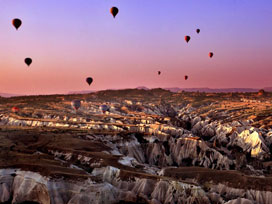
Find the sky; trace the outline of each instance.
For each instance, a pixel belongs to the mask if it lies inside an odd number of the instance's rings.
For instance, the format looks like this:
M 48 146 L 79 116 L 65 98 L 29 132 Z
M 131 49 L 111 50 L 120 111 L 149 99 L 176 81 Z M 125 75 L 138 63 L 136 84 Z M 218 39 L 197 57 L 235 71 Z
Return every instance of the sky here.
M 150 88 L 167 87 L 194 88 L 198 87 L 221 88 L 260 88 L 272 86 L 272 0 L 141 0 L 0 0 L 0 93 L 31 94 L 46 94 L 67 93 L 72 91 L 134 88 L 140 86 L 145 86 Z M 10 22 L 15 18 L 20 18 L 23 23 L 17 32 Z M 119 7 L 119 12 L 114 20 L 109 11 L 112 6 Z M 24 62 L 25 57 L 31 57 L 33 61 L 29 68 Z M 86 77 L 92 77 L 94 81 L 90 86 L 85 82 Z M 187 44 L 184 40 L 185 35 L 191 36 L 191 41 Z M 210 51 L 215 52 L 212 60 L 207 56 Z M 201 29 L 200 35 L 195 32 L 197 28 Z M 185 82 L 184 75 L 188 75 L 189 79 Z M 156 74 L 160 69 L 161 75 Z

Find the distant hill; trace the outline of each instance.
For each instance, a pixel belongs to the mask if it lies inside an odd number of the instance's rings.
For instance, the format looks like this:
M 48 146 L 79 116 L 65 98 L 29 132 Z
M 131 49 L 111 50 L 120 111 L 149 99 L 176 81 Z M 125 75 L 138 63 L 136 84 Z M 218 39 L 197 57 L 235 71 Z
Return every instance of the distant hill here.
M 86 91 L 76 91 L 68 92 L 67 95 L 78 94 L 86 94 L 95 92 L 97 91 L 88 90 L 84 90 Z
M 175 87 L 172 87 L 168 88 L 164 88 L 162 89 L 167 90 L 175 93 L 183 91 L 190 92 L 197 92 L 216 93 L 222 93 L 239 92 L 257 92 L 261 89 L 247 88 L 222 88 L 214 89 L 206 87 L 200 88 L 183 88 Z M 95 92 L 97 91 L 92 91 L 89 90 L 85 91 L 76 91 L 70 92 L 67 94 L 86 94 Z M 135 89 L 140 90 L 151 90 L 151 89 L 145 86 L 140 86 L 135 88 Z M 272 87 L 265 87 L 264 90 L 268 92 L 272 92 Z M 110 89 L 113 90 L 117 91 L 120 90 L 125 90 L 123 89 Z
M 162 89 L 167 90 L 175 93 L 183 91 L 190 92 L 197 92 L 216 93 L 220 93 L 239 92 L 257 92 L 261 89 L 247 88 L 222 88 L 214 89 L 206 87 L 200 88 L 183 88 L 175 87 L 172 87 L 168 88 L 164 88 Z M 96 90 L 85 90 L 81 91 L 72 91 L 67 93 L 66 95 L 81 94 L 87 94 L 97 92 Z M 9 98 L 7 97 L 21 96 L 25 96 L 22 94 L 18 94 L 4 93 L 0 93 L 0 97 L 4 97 Z M 136 87 L 135 90 L 146 90 L 144 91 L 151 90 L 151 89 L 145 86 L 138 86 L 140 87 Z M 263 89 L 267 92 L 272 92 L 272 87 L 266 87 L 264 88 Z M 112 90 L 118 91 L 121 90 L 127 90 L 125 89 L 111 89 Z M 106 91 L 110 91 L 110 89 L 109 90 L 103 90 Z M 159 89 L 161 88 L 156 88 Z
M 149 90 L 150 89 L 144 86 L 140 86 L 135 89 L 145 90 Z
M 171 88 L 163 88 L 172 92 L 179 92 L 183 91 L 190 92 L 198 92 L 215 93 L 220 93 L 237 92 L 258 92 L 259 89 L 247 88 L 231 88 L 219 89 L 203 88 L 180 88 L 175 87 Z
M 18 94 L 14 94 L 4 93 L 0 93 L 1 98 L 2 97 L 7 97 L 5 98 L 16 96 L 21 96 Z
M 272 92 L 272 87 L 265 87 L 264 90 L 268 92 Z

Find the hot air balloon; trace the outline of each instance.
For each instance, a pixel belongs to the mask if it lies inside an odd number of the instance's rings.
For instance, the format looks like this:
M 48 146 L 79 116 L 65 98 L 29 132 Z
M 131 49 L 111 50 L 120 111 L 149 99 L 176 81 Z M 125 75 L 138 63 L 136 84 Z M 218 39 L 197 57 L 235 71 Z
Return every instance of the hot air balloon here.
M 185 74 L 184 79 L 187 80 L 188 78 L 187 74 L 186 76 Z
M 22 24 L 22 21 L 21 20 L 16 18 L 17 19 L 13 19 L 12 22 L 13 25 L 16 29 L 17 31 L 18 29 Z
M 196 31 L 199 35 L 200 32 L 200 29 L 196 29 Z
M 32 62 L 32 59 L 30 58 L 25 58 L 25 62 L 29 67 Z
M 79 100 L 73 100 L 71 103 L 72 108 L 76 110 L 78 110 L 79 109 L 81 105 L 81 101 Z
M 212 58 L 214 54 L 212 53 L 214 52 L 210 52 L 209 55 L 210 58 Z
M 86 78 L 86 82 L 88 83 L 89 87 L 93 81 L 94 80 L 90 77 Z
M 101 107 L 100 107 L 103 113 L 106 113 L 104 112 L 109 111 L 109 107 L 106 105 L 101 105 Z
M 17 107 L 12 107 L 12 109 L 11 109 L 13 113 L 18 113 L 19 112 L 19 108 Z
M 115 18 L 119 11 L 120 10 L 116 7 L 112 7 L 110 10 L 110 11 L 114 18 Z
M 158 75 L 162 74 L 161 73 L 161 71 L 158 71 Z
M 264 89 L 260 89 L 262 90 L 259 90 L 257 95 L 260 96 L 262 96 L 266 95 L 266 91 L 265 93 Z
M 190 41 L 191 37 L 189 36 L 185 36 L 185 41 L 188 43 Z

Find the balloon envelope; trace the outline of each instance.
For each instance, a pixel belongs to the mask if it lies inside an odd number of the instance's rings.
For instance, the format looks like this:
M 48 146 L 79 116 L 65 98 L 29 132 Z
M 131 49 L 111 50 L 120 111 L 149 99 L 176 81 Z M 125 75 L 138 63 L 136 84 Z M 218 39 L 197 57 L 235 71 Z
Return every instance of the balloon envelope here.
M 190 36 L 185 36 L 185 41 L 188 43 L 190 40 L 191 39 Z
M 76 110 L 78 110 L 79 109 L 81 105 L 81 101 L 79 100 L 73 100 L 71 103 L 72 108 Z
M 119 11 L 120 10 L 116 7 L 112 7 L 110 10 L 110 11 L 114 18 L 115 18 Z
M 12 109 L 11 109 L 13 113 L 15 113 L 19 112 L 19 108 L 17 107 L 12 107 Z
M 94 80 L 90 77 L 86 78 L 86 82 L 88 83 L 89 87 L 93 81 Z
M 187 80 L 188 78 L 187 74 L 186 76 L 185 74 L 184 79 Z
M 162 74 L 161 73 L 161 71 L 158 71 L 158 75 Z
M 101 105 L 101 107 L 100 107 L 103 113 L 106 113 L 104 112 L 109 111 L 109 107 L 106 105 Z
M 31 58 L 27 58 L 26 57 L 25 62 L 29 67 L 32 62 L 32 59 Z
M 16 29 L 17 31 L 18 29 L 22 24 L 22 21 L 21 20 L 16 18 L 17 19 L 13 19 L 12 22 L 13 25 Z
M 210 52 L 209 55 L 210 58 L 212 58 L 214 54 L 212 53 L 214 52 Z
M 196 31 L 199 35 L 200 32 L 200 29 L 196 29 Z

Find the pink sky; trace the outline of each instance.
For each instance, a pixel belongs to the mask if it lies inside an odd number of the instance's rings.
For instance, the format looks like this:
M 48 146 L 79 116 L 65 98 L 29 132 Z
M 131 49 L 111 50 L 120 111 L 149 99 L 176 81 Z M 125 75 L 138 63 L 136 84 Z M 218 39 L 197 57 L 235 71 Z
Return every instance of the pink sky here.
M 199 87 L 222 88 L 244 87 L 259 88 L 272 86 L 272 42 L 271 38 L 272 34 L 271 20 L 272 14 L 272 4 L 264 0 L 250 1 L 223 0 L 219 2 L 214 0 L 201 1 L 197 0 L 191 2 L 175 0 L 170 4 L 162 0 L 152 0 L 148 2 L 143 0 L 97 1 L 85 1 L 59 0 L 57 4 L 54 0 L 41 1 L 29 0 L 10 0 L 0 2 L 0 47 L 0 66 L 1 70 L 0 79 L 0 93 L 33 94 L 43 94 L 66 93 L 71 91 L 125 88 L 133 88 L 138 86 L 157 87 L 175 87 L 188 88 Z M 10 23 L 13 18 L 20 18 L 24 21 L 22 26 L 17 32 Z M 119 7 L 120 12 L 114 20 L 108 11 L 112 5 Z M 28 67 L 23 63 L 25 57 L 30 57 L 34 60 L 32 66 Z M 93 77 L 94 81 L 90 88 L 85 81 L 85 77 Z M 187 45 L 184 40 L 184 35 L 190 35 L 192 39 Z M 215 53 L 214 58 L 209 60 L 208 54 L 211 50 Z M 195 28 L 200 28 L 201 32 L 198 36 L 195 32 Z M 184 75 L 188 75 L 189 79 L 184 82 Z M 158 70 L 162 72 L 161 76 L 156 75 Z

